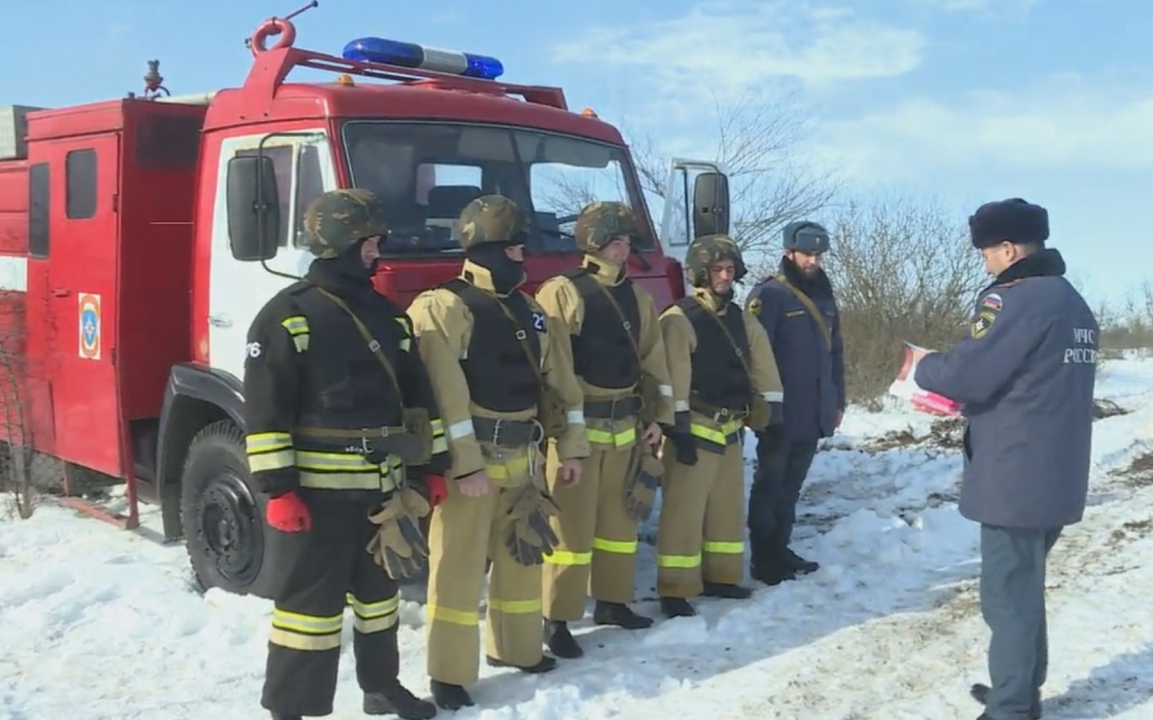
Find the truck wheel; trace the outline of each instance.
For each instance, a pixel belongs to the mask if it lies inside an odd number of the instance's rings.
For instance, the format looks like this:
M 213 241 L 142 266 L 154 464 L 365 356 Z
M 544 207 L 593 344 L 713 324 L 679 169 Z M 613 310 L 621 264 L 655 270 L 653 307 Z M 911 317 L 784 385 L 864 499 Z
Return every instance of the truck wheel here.
M 187 551 L 198 582 L 204 589 L 216 587 L 241 595 L 250 594 L 269 599 L 279 583 L 277 572 L 275 533 L 264 521 L 267 498 L 254 489 L 248 468 L 243 434 L 231 421 L 223 420 L 208 425 L 196 435 L 190 445 L 183 471 L 181 511 Z

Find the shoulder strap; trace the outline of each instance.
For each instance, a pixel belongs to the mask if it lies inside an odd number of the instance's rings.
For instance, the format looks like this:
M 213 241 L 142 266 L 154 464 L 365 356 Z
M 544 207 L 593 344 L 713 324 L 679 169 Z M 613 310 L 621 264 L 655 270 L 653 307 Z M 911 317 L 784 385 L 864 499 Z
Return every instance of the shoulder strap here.
M 526 358 L 536 377 L 538 384 L 543 388 L 544 383 L 540 367 L 541 357 L 534 356 L 532 349 L 527 340 L 527 331 L 520 327 L 520 324 L 514 314 L 502 300 L 493 293 L 491 297 L 510 321 L 516 331 L 516 337 Z
M 313 285 L 319 292 L 343 310 L 352 320 L 371 350 L 385 370 L 398 393 L 398 397 L 403 397 L 399 382 L 392 364 L 382 350 L 379 342 L 372 336 L 371 332 L 342 299 L 318 286 Z
M 808 312 L 817 326 L 828 347 L 832 345 L 831 331 L 823 316 L 809 297 L 799 289 L 792 285 L 783 274 L 777 274 L 776 279 L 798 299 Z
M 690 313 L 708 315 L 718 324 L 733 348 L 747 375 L 751 378 L 751 369 L 742 350 L 720 316 L 704 307 L 693 295 L 688 295 L 675 302 L 691 321 Z M 739 307 L 730 302 L 730 310 L 735 310 L 739 313 Z
M 638 364 L 643 364 L 641 353 L 637 341 L 633 336 L 628 319 L 620 305 L 604 285 L 593 277 L 591 281 L 597 288 L 607 299 L 616 312 L 620 320 L 631 345 L 637 360 Z
M 749 363 L 744 353 L 723 320 L 716 313 L 706 311 L 706 314 L 713 318 L 716 323 L 718 324 L 729 341 L 743 367 L 745 372 L 749 377 L 751 382 L 751 371 Z M 739 316 L 739 308 L 730 302 L 729 312 L 736 310 Z

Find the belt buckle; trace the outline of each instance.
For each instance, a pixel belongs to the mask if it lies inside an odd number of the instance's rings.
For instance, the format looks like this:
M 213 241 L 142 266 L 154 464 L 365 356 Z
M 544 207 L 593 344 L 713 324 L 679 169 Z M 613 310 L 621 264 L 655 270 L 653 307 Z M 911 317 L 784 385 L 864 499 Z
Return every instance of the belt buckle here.
M 617 410 L 618 404 L 621 399 L 619 398 L 614 398 L 609 401 L 610 404 L 609 409 L 609 419 L 614 420 L 618 419 Z
M 544 431 L 543 424 L 535 418 L 530 421 L 533 425 L 533 431 L 529 445 L 539 445 L 544 439 Z

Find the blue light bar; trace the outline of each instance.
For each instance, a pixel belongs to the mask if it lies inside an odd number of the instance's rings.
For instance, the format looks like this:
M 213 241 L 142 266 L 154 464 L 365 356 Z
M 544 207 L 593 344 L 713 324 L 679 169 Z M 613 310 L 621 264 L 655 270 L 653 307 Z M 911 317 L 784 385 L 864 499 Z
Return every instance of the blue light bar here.
M 493 57 L 427 47 L 417 44 L 372 37 L 366 37 L 351 41 L 344 47 L 342 55 L 344 59 L 361 62 L 385 64 L 452 74 L 481 79 L 493 80 L 503 75 L 503 64 Z

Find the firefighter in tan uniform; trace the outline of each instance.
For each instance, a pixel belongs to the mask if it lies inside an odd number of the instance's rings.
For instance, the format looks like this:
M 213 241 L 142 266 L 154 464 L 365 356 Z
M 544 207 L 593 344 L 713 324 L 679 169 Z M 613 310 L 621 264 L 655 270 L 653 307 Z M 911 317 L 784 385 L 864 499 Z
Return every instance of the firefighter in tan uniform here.
M 523 264 L 525 216 L 515 203 L 503 196 L 491 195 L 476 199 L 463 210 L 455 230 L 467 257 L 459 277 L 414 299 L 409 311 L 443 416 L 453 462 L 446 500 L 434 510 L 429 528 L 430 576 L 428 587 L 428 669 L 434 701 L 444 709 L 457 709 L 474 704 L 465 687 L 479 679 L 478 615 L 487 558 L 491 560 L 486 617 L 486 654 L 489 665 L 515 667 L 532 674 L 555 669 L 556 660 L 542 650 L 541 564 L 557 540 L 547 520 L 559 511 L 543 486 L 544 439 L 557 440 L 563 482 L 575 484 L 580 480 L 581 459 L 588 455 L 580 387 L 574 375 L 568 346 L 556 332 L 537 302 L 517 288 L 526 280 Z
M 584 392 L 584 411 L 591 454 L 584 462 L 581 483 L 568 487 L 560 478 L 560 462 L 555 444 L 550 444 L 547 475 L 549 488 L 563 512 L 551 521 L 561 544 L 545 558 L 544 581 L 545 640 L 550 650 L 559 657 L 576 658 L 584 653 L 568 629 L 568 623 L 583 618 L 587 596 L 595 598 L 594 623 L 639 630 L 651 626 L 653 619 L 635 614 L 628 604 L 634 600 L 637 527 L 650 514 L 662 466 L 656 456 L 661 437 L 660 424 L 673 425 L 672 388 L 656 309 L 651 295 L 628 278 L 626 264 L 638 228 L 630 208 L 618 202 L 593 202 L 580 212 L 574 232 L 578 246 L 586 253 L 581 266 L 544 282 L 536 296 L 559 336 L 570 339 L 575 371 Z
M 783 389 L 770 343 L 762 325 L 733 302 L 733 285 L 747 273 L 738 246 L 726 235 L 710 235 L 694 240 L 687 251 L 686 271 L 694 292 L 666 309 L 660 320 L 671 373 L 676 416 L 675 426 L 666 433 L 662 454 L 666 466 L 662 480 L 663 498 L 657 537 L 658 585 L 662 612 L 670 617 L 696 615 L 687 599 L 700 595 L 737 599 L 749 598 L 751 590 L 739 584 L 744 575 L 744 499 L 743 426 L 759 431 L 782 420 Z
M 301 533 L 285 561 L 286 579 L 275 595 L 262 704 L 279 720 L 332 714 L 346 603 L 353 610 L 356 677 L 364 692 L 363 709 L 368 715 L 396 714 L 405 719 L 432 718 L 436 706 L 413 696 L 398 680 L 398 580 L 417 573 L 428 551 L 418 526 L 430 505 L 414 491 L 414 483 L 432 499 L 442 494 L 451 459 L 429 379 L 404 312 L 372 287 L 371 279 L 379 254 L 378 243 L 387 230 L 379 202 L 370 191 L 356 189 L 325 192 L 310 204 L 303 219 L 314 259 L 304 278 L 271 297 L 249 328 L 244 378 L 247 459 L 255 483 L 269 498 L 266 514 L 269 525 L 281 532 Z

